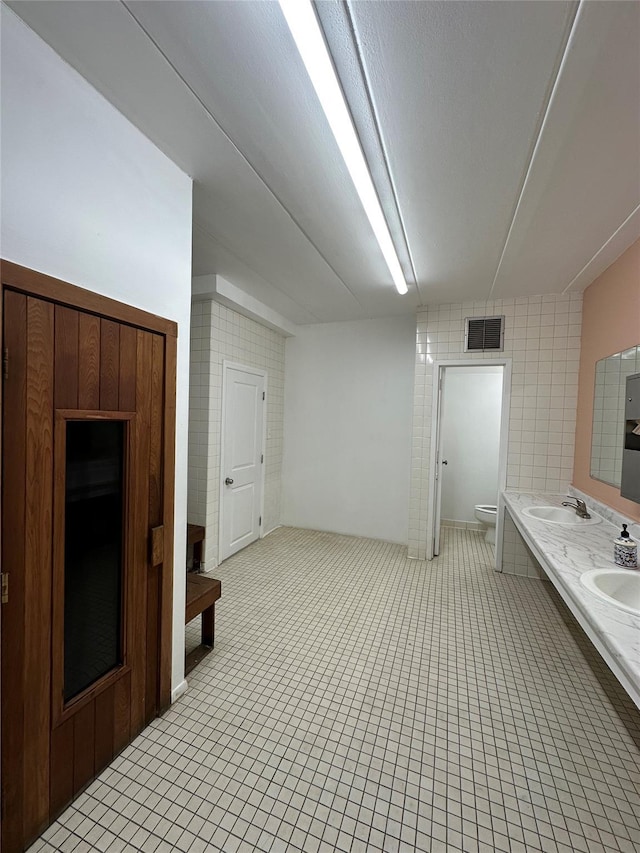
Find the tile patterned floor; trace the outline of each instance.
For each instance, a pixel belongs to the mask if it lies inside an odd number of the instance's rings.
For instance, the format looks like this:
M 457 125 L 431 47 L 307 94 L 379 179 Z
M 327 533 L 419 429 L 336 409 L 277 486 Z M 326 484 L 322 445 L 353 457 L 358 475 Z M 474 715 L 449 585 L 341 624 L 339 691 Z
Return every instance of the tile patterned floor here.
M 223 581 L 223 597 L 217 606 L 216 649 L 190 676 L 190 690 L 164 717 L 151 724 L 49 830 L 32 851 L 265 851 L 426 851 L 542 851 L 546 852 L 640 851 L 640 718 L 549 585 L 539 580 L 495 574 L 482 534 L 448 529 L 441 557 L 431 563 L 406 560 L 406 549 L 393 544 L 301 530 L 281 529 L 227 561 L 215 572 Z M 197 642 L 197 626 L 191 626 L 191 642 Z

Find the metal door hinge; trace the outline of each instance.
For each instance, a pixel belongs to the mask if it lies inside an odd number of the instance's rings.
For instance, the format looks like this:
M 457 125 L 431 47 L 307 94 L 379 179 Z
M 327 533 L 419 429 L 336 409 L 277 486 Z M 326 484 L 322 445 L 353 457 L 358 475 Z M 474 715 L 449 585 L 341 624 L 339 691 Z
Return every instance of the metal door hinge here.
M 260 515 L 259 520 L 259 526 L 261 526 L 262 522 L 262 518 Z
M 1 584 L 0 603 L 4 604 L 8 603 L 9 597 L 9 573 L 3 573 L 0 575 L 1 579 Z
M 263 401 L 266 399 L 266 393 L 263 391 L 262 397 Z
M 261 454 L 261 463 L 265 462 L 264 461 L 264 456 L 265 455 Z
M 3 353 L 3 376 L 5 380 L 9 378 L 9 352 L 8 348 L 4 348 Z

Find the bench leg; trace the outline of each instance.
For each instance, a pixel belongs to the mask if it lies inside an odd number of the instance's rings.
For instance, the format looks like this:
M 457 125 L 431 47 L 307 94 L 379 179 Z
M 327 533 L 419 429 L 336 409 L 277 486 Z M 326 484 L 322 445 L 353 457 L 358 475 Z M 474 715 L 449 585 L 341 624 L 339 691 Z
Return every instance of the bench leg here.
M 198 572 L 202 572 L 202 562 L 203 540 L 198 540 L 200 541 L 195 542 L 193 548 L 193 570 Z
M 201 636 L 203 645 L 213 647 L 214 641 L 215 603 L 204 610 L 202 614 L 202 632 Z

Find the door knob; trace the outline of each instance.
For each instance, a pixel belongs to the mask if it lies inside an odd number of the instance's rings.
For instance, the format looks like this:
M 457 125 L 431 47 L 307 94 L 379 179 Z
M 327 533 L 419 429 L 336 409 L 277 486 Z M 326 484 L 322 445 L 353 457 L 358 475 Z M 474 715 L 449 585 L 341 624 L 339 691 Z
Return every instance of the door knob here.
M 225 480 L 225 484 L 227 485 L 231 485 L 235 482 L 234 481 L 232 478 L 228 477 Z
M 442 463 L 442 465 L 448 465 L 448 460 L 443 460 Z

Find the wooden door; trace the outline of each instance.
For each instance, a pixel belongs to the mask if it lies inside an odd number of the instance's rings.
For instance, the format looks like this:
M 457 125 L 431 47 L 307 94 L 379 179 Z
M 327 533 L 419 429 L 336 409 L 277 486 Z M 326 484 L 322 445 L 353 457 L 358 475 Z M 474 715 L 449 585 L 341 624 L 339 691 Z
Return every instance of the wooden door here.
M 131 739 L 168 703 L 166 619 L 161 623 L 171 585 L 164 573 L 162 525 L 167 519 L 163 467 L 174 457 L 167 451 L 165 381 L 166 337 L 151 331 L 14 290 L 4 289 L 3 344 L 8 357 L 3 387 L 2 571 L 8 576 L 8 601 L 2 605 L 2 844 L 3 853 L 23 850 Z M 87 463 L 75 459 L 84 453 L 98 454 Z M 102 658 L 92 653 L 98 648 L 105 650 Z

